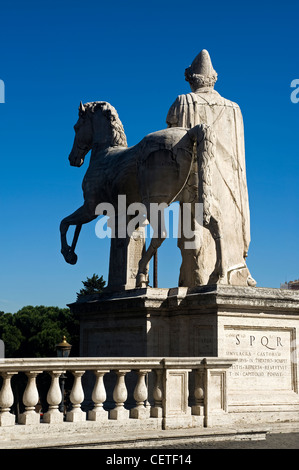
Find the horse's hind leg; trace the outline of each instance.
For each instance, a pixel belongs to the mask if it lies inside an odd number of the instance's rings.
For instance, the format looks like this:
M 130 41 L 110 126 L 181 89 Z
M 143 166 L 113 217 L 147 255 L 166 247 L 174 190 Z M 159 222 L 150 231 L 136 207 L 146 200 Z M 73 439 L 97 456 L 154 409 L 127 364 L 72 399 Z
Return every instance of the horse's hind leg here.
M 225 277 L 224 254 L 222 234 L 221 225 L 219 221 L 215 217 L 211 216 L 209 224 L 209 228 L 213 237 L 215 242 L 216 254 L 216 263 L 214 271 L 210 274 L 209 283 L 216 283 L 220 281 Z
M 158 217 L 154 224 L 150 219 L 150 213 L 148 210 L 148 219 L 153 231 L 152 239 L 148 248 L 139 262 L 139 266 L 137 275 L 136 280 L 136 287 L 146 287 L 148 284 L 148 278 L 149 264 L 151 259 L 163 242 L 167 236 L 164 217 L 164 209 L 158 213 Z M 149 209 L 149 206 L 146 207 Z
M 60 224 L 61 244 L 61 251 L 66 261 L 70 264 L 75 264 L 77 261 L 77 256 L 74 252 L 74 248 L 68 245 L 67 240 L 67 232 L 70 225 L 80 226 L 83 224 L 88 223 L 98 217 L 97 216 L 92 209 L 85 204 L 71 214 L 62 220 Z

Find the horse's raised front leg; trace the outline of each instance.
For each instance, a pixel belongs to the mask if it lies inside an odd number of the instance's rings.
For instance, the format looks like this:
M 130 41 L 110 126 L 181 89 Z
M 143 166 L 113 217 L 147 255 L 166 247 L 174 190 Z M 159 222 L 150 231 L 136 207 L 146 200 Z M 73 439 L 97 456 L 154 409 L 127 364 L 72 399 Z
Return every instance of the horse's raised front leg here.
M 158 219 L 153 225 L 149 215 L 148 215 L 148 219 L 153 231 L 152 239 L 148 248 L 145 252 L 139 263 L 138 271 L 136 279 L 136 287 L 147 287 L 149 281 L 148 277 L 149 265 L 151 259 L 163 242 L 167 236 L 164 218 L 164 211 L 160 211 Z M 148 214 L 150 214 L 149 210 Z
M 80 208 L 70 215 L 62 220 L 60 225 L 61 243 L 61 252 L 64 257 L 66 262 L 70 264 L 76 264 L 77 260 L 77 256 L 74 251 L 76 244 L 80 231 L 82 224 L 88 223 L 98 217 L 86 204 L 80 207 Z M 67 232 L 70 225 L 77 225 L 75 232 L 73 242 L 71 246 L 68 245 L 67 240 Z

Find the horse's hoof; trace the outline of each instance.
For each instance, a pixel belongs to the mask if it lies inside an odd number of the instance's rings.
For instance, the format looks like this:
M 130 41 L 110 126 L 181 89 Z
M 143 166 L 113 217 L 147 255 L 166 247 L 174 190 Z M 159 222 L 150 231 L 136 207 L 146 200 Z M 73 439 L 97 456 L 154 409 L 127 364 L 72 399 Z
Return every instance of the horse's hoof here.
M 253 287 L 254 287 L 257 285 L 257 281 L 256 283 L 255 278 L 254 280 L 250 274 L 247 278 L 247 282 L 248 286 Z
M 77 262 L 78 257 L 77 256 L 75 252 L 70 248 L 66 250 L 61 250 L 61 252 L 63 255 L 66 262 L 72 265 L 75 265 Z
M 74 265 L 77 263 L 77 259 L 78 259 L 77 255 L 73 252 L 70 256 L 68 262 L 69 264 Z
M 148 285 L 148 276 L 144 275 L 146 274 L 140 273 L 142 274 L 138 274 L 136 278 L 136 288 L 146 288 Z

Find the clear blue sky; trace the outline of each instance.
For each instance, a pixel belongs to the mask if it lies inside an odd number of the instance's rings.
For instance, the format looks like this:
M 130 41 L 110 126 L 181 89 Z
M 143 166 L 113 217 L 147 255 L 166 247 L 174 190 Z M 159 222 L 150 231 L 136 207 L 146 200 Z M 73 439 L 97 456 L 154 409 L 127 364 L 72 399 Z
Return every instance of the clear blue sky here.
M 5 81 L 5 103 L 0 104 L 0 194 L 1 198 L 0 263 L 0 310 L 13 313 L 25 305 L 57 305 L 62 307 L 74 300 L 83 280 L 95 273 L 108 277 L 109 240 L 98 240 L 95 234 L 95 222 L 83 227 L 77 247 L 78 261 L 76 266 L 67 265 L 60 253 L 59 224 L 62 219 L 82 204 L 81 183 L 88 164 L 88 157 L 81 168 L 69 167 L 68 156 L 72 145 L 79 101 L 109 101 L 117 110 L 124 126 L 129 145 L 134 145 L 148 133 L 164 128 L 167 111 L 178 94 L 189 92 L 189 86 L 184 80 L 184 71 L 201 49 L 208 49 L 218 76 L 216 91 L 240 105 L 244 117 L 247 171 L 251 216 L 251 243 L 248 261 L 251 272 L 261 287 L 279 287 L 281 282 L 299 278 L 298 221 L 299 185 L 298 141 L 299 105 L 291 102 L 291 80 L 299 78 L 298 43 L 299 1 L 204 1 L 153 0 L 149 2 L 115 0 L 111 2 L 84 0 L 19 1 L 3 0 L 0 8 L 1 28 L 0 79 Z M 159 286 L 176 287 L 179 272 L 180 254 L 175 240 L 168 239 L 159 252 Z

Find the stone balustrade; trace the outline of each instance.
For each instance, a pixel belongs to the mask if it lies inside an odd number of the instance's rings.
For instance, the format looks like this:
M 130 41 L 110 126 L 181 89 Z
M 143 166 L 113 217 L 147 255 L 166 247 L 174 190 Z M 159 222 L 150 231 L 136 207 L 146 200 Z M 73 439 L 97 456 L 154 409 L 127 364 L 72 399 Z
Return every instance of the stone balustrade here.
M 4 359 L 0 363 L 0 427 L 22 425 L 26 426 L 48 424 L 87 422 L 109 423 L 114 422 L 126 422 L 130 420 L 160 420 L 162 429 L 185 427 L 208 426 L 214 423 L 215 417 L 220 421 L 227 417 L 227 371 L 232 364 L 233 360 L 213 358 L 83 358 Z M 12 407 L 15 400 L 11 380 L 18 373 L 26 374 L 27 380 L 22 398 L 24 410 L 16 416 L 12 412 Z M 71 403 L 71 409 L 61 411 L 62 394 L 59 379 L 65 372 L 72 373 L 73 379 L 69 399 Z M 40 399 L 37 384 L 37 377 L 46 372 L 51 382 L 46 395 L 47 411 L 41 413 L 36 409 Z M 113 406 L 107 407 L 107 394 L 112 385 Z M 129 407 L 127 400 L 129 389 L 133 385 L 133 402 Z M 105 376 L 115 373 L 116 379 L 105 384 Z M 126 379 L 133 372 L 135 379 L 132 383 Z M 84 381 L 85 374 L 89 376 L 86 387 Z M 83 406 L 86 399 L 89 404 L 87 408 Z

